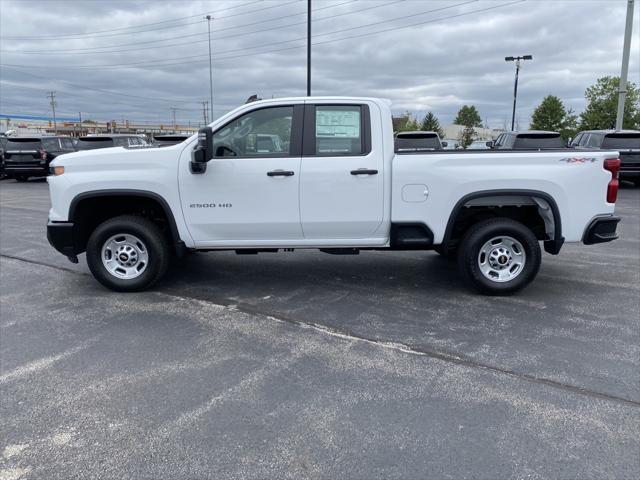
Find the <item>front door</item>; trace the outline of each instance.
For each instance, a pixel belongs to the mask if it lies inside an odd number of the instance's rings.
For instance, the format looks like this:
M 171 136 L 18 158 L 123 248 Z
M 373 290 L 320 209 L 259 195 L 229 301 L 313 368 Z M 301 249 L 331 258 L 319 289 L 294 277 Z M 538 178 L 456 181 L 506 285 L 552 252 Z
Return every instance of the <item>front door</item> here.
M 214 158 L 208 162 L 206 172 L 202 174 L 191 174 L 187 161 L 181 163 L 180 182 L 180 193 L 184 215 L 190 232 L 197 246 L 254 246 L 267 245 L 271 242 L 300 240 L 302 236 L 298 196 L 300 173 L 303 105 L 264 107 L 245 113 L 217 129 L 213 134 Z
M 384 211 L 384 160 L 382 146 L 377 144 L 372 149 L 371 118 L 368 104 L 354 105 L 307 104 L 305 108 L 304 141 L 300 183 L 300 209 L 304 239 L 356 239 L 375 238 L 381 235 L 378 230 L 382 223 Z

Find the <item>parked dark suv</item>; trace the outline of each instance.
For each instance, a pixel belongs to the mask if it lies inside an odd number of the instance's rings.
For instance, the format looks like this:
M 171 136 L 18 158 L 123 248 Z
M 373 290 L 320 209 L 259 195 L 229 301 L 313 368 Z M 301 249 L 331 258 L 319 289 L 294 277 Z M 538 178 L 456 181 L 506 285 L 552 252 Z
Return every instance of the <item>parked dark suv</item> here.
M 123 134 L 113 134 L 109 135 L 93 135 L 82 137 L 80 137 L 76 147 L 78 151 L 96 149 L 115 147 L 141 147 L 149 145 L 143 136 Z
M 496 140 L 485 143 L 490 149 L 521 149 L 525 150 L 546 149 L 553 149 L 566 148 L 567 145 L 558 132 L 534 130 L 527 131 L 517 131 L 505 132 L 499 135 Z
M 571 142 L 570 146 L 576 148 L 612 150 L 619 152 L 621 163 L 619 174 L 620 179 L 634 182 L 638 186 L 640 186 L 640 131 L 634 130 L 594 130 L 579 132 Z
M 447 146 L 447 142 L 442 142 L 436 132 L 426 131 L 408 131 L 397 133 L 395 139 L 395 152 L 414 152 L 434 150 L 441 150 Z
M 4 158 L 4 173 L 8 176 L 15 179 L 20 182 L 27 181 L 29 177 L 36 176 L 44 176 L 48 175 L 50 162 L 59 155 L 76 151 L 70 137 L 54 136 L 26 136 L 24 137 L 8 137 L 5 149 Z

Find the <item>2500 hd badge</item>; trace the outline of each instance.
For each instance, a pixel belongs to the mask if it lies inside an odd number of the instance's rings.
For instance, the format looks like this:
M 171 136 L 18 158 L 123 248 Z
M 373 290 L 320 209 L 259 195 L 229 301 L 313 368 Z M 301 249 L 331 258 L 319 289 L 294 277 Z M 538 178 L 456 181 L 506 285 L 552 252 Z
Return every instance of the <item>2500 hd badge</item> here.
M 190 208 L 232 208 L 232 204 L 230 203 L 192 203 L 194 204 L 190 204 Z

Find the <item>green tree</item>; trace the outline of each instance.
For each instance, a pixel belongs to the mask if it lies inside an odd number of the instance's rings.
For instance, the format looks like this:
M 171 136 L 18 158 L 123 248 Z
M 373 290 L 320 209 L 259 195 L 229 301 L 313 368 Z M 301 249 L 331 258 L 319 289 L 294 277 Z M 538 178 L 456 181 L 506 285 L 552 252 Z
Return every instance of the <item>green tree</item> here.
M 444 132 L 441 127 L 437 118 L 430 110 L 425 116 L 420 126 L 420 130 L 425 131 L 431 131 L 436 132 L 441 139 L 444 138 Z
M 561 136 L 563 139 L 567 140 L 574 137 L 579 130 L 578 125 L 578 117 L 572 108 L 569 108 L 566 113 L 563 128 L 560 130 Z
M 482 121 L 478 111 L 473 105 L 469 106 L 463 105 L 458 112 L 453 124 L 460 125 L 471 127 L 482 127 Z
M 458 136 L 458 143 L 463 149 L 467 149 L 474 140 L 476 136 L 476 132 L 472 126 L 465 126 L 464 130 L 461 130 Z
M 531 129 L 537 130 L 560 131 L 564 125 L 566 114 L 566 110 L 561 100 L 557 97 L 553 95 L 547 95 L 535 109 L 532 115 L 530 126 Z
M 417 121 L 411 112 L 407 111 L 399 117 L 396 118 L 394 131 L 398 132 L 413 131 L 419 130 L 419 126 Z
M 563 139 L 571 138 L 576 133 L 577 127 L 577 118 L 572 109 L 566 109 L 562 101 L 557 97 L 553 95 L 547 95 L 540 104 L 534 111 L 531 119 L 530 128 L 536 130 L 544 130 L 560 132 Z
M 587 106 L 580 116 L 580 127 L 582 130 L 597 129 L 605 129 L 614 128 L 616 119 L 618 97 L 619 77 L 606 76 L 598 79 L 595 85 L 588 87 L 585 92 L 585 96 L 588 102 Z M 640 92 L 635 84 L 628 82 L 623 119 L 623 127 L 629 129 L 638 129 L 640 126 Z

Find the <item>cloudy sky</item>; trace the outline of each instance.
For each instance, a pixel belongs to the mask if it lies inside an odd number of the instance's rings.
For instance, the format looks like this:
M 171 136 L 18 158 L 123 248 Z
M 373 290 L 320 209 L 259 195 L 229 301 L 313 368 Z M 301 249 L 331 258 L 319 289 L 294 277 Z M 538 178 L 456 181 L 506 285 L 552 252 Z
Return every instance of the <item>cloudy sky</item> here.
M 47 92 L 55 90 L 58 116 L 78 116 L 99 120 L 122 119 L 170 123 L 174 106 L 178 123 L 202 121 L 202 101 L 209 99 L 209 76 L 207 22 L 202 16 L 212 14 L 214 117 L 233 108 L 255 93 L 264 98 L 306 94 L 306 0 L 65 0 L 0 0 L 0 114 L 50 115 Z M 312 94 L 317 95 L 348 95 L 390 97 L 396 113 L 408 110 L 420 115 L 432 109 L 443 123 L 450 123 L 461 105 L 474 104 L 491 127 L 501 128 L 510 120 L 514 65 L 504 61 L 504 56 L 530 54 L 535 58 L 524 65 L 520 75 L 518 120 L 525 127 L 533 109 L 546 94 L 554 94 L 579 113 L 584 107 L 584 89 L 602 75 L 619 75 L 627 0 L 313 0 Z M 629 79 L 640 84 L 640 24 L 637 1 L 636 7 Z

